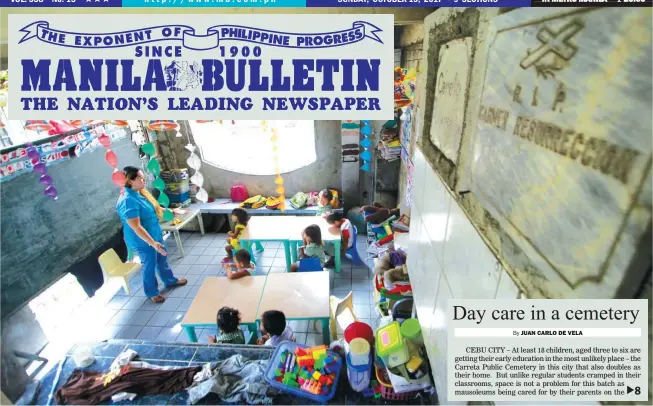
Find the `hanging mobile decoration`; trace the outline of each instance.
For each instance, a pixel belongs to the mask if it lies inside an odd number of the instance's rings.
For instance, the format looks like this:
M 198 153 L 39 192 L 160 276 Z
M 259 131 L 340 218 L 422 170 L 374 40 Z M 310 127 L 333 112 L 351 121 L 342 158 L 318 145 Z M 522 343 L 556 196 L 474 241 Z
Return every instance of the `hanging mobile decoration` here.
M 80 127 L 84 128 L 89 126 L 95 120 L 71 120 L 70 123 L 71 125 L 76 127 Z
M 33 171 L 40 175 L 40 183 L 45 186 L 44 194 L 50 197 L 54 200 L 58 200 L 56 187 L 52 186 L 53 181 L 52 177 L 47 174 L 47 168 L 45 163 L 41 162 L 41 156 L 36 147 L 34 147 L 32 143 L 28 143 L 27 152 L 27 157 L 32 160 L 33 167 Z
M 372 155 L 370 151 L 371 147 L 371 142 L 370 137 L 372 133 L 372 128 L 369 120 L 361 120 L 362 126 L 360 131 L 364 138 L 360 143 L 364 150 L 360 155 L 363 165 L 361 166 L 361 170 L 366 172 L 370 172 L 370 166 L 369 162 L 372 160 Z
M 107 149 L 105 156 L 105 161 L 113 168 L 113 172 L 111 176 L 112 182 L 117 186 L 122 188 L 125 184 L 125 176 L 123 172 L 117 169 L 118 160 L 116 155 L 111 149 L 111 139 L 106 133 L 102 133 L 97 139 L 99 143 Z
M 52 177 L 47 174 L 47 168 L 45 163 L 41 161 L 41 155 L 31 142 L 28 142 L 26 151 L 28 159 L 31 159 L 33 167 L 33 171 L 40 175 L 40 183 L 45 186 L 44 194 L 50 197 L 54 200 L 58 200 L 56 187 L 52 186 L 53 181 Z M 27 120 L 24 129 L 36 131 L 40 137 L 41 132 L 48 131 L 54 128 L 48 121 L 42 120 Z
M 148 129 L 156 131 L 165 131 L 178 130 L 179 126 L 177 123 L 171 120 L 150 120 L 147 126 Z
M 124 128 L 129 127 L 129 124 L 127 120 L 105 120 L 105 123 L 113 125 L 120 128 Z
M 25 129 L 30 130 L 37 131 L 37 133 L 45 132 L 49 131 L 54 128 L 48 121 L 42 120 L 27 120 L 25 125 Z
M 195 154 L 196 146 L 189 143 L 185 148 L 190 151 L 190 155 L 187 161 L 188 166 L 194 170 L 194 174 L 190 178 L 191 183 L 199 187 L 199 191 L 196 193 L 195 198 L 202 203 L 206 203 L 208 200 L 208 194 L 202 186 L 204 181 L 203 176 L 199 171 L 201 164 L 201 160 L 197 154 Z
M 271 129 L 272 135 L 270 139 L 272 142 L 273 157 L 274 163 L 274 168 L 277 175 L 274 182 L 277 186 L 276 190 L 275 190 L 278 195 L 278 207 L 281 211 L 285 211 L 285 195 L 284 180 L 281 174 L 278 159 L 278 133 L 277 128 L 274 127 Z M 263 132 L 267 132 L 267 121 L 262 121 Z
M 168 196 L 164 192 L 165 184 L 159 176 L 162 171 L 158 162 L 154 157 L 155 153 L 155 146 L 151 143 L 147 143 L 141 146 L 142 151 L 150 158 L 146 166 L 148 171 L 152 173 L 155 177 L 153 184 L 154 188 L 160 192 L 159 194 L 158 203 L 165 209 L 162 216 L 163 221 L 171 221 L 174 219 L 174 215 L 168 207 L 170 203 Z

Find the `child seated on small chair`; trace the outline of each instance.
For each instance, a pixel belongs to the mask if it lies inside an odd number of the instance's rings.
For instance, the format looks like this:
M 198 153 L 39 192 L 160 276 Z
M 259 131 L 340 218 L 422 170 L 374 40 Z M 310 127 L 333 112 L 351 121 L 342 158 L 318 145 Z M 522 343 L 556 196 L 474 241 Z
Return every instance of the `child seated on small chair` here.
M 256 341 L 258 345 L 276 346 L 283 341 L 294 341 L 296 340 L 292 329 L 287 325 L 285 316 L 283 312 L 275 310 L 264 311 L 262 315 L 262 320 L 261 331 L 264 335 Z
M 240 244 L 240 236 L 247 226 L 249 215 L 245 209 L 240 208 L 236 208 L 232 211 L 231 216 L 232 220 L 235 225 L 233 231 L 228 232 L 228 243 L 225 248 L 227 255 L 222 261 L 223 263 L 230 262 L 233 258 L 233 253 L 238 251 L 242 248 Z
M 243 331 L 238 327 L 241 319 L 239 311 L 235 309 L 227 307 L 223 307 L 218 311 L 217 318 L 217 325 L 221 333 L 219 336 L 210 336 L 208 339 L 209 343 L 216 344 L 245 344 L 245 339 Z
M 255 269 L 255 266 L 251 262 L 251 256 L 249 252 L 245 249 L 241 249 L 234 255 L 234 259 L 235 263 L 223 263 L 223 268 L 225 269 L 228 279 L 237 279 L 248 276 L 251 276 Z
M 339 229 L 341 234 L 341 255 L 343 258 L 347 250 L 353 246 L 353 235 L 354 233 L 353 226 L 349 220 L 343 217 L 342 213 L 334 212 L 328 213 L 326 218 L 327 222 L 331 227 Z M 327 253 L 330 257 L 325 266 L 328 268 L 332 268 L 336 265 L 334 263 L 335 247 L 331 244 L 327 244 L 325 247 Z
M 319 258 L 320 265 L 324 266 L 326 257 L 325 256 L 325 249 L 321 235 L 321 231 L 318 225 L 311 225 L 306 227 L 302 234 L 303 245 L 299 249 L 299 258 L 308 258 L 312 257 Z M 299 263 L 291 264 L 291 272 L 296 272 L 299 268 Z

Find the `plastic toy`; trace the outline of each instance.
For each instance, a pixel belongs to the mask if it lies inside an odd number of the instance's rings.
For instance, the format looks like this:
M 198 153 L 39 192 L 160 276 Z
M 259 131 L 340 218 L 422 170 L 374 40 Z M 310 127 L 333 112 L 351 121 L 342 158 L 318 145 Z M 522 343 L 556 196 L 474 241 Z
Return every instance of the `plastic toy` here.
M 315 360 L 312 356 L 308 355 L 306 356 L 302 356 L 297 358 L 297 361 L 298 365 L 303 366 L 312 366 L 315 364 Z
M 289 373 L 285 373 L 284 377 L 282 381 L 283 384 L 293 387 L 300 387 L 300 385 L 297 381 L 297 377 L 296 374 Z
M 312 354 L 313 358 L 317 360 L 319 358 L 326 357 L 326 348 L 327 347 L 323 346 L 324 348 L 317 349 L 313 351 L 312 350 Z
M 313 400 L 319 403 L 325 403 L 335 395 L 337 381 L 343 363 L 339 355 L 329 350 L 324 346 L 317 346 L 309 348 L 302 347 L 296 343 L 284 342 L 276 350 L 266 372 L 266 381 L 275 388 L 303 397 Z
M 325 365 L 325 356 L 318 358 L 315 359 L 314 368 L 319 369 L 323 369 Z
M 310 347 L 304 350 L 307 351 L 305 352 L 312 354 L 315 352 L 319 352 L 323 350 L 325 355 L 327 347 L 326 345 L 321 345 L 319 346 Z
M 309 392 L 313 394 L 319 394 L 322 388 L 322 384 L 318 382 L 310 380 L 306 380 L 302 386 L 301 385 L 301 389 Z

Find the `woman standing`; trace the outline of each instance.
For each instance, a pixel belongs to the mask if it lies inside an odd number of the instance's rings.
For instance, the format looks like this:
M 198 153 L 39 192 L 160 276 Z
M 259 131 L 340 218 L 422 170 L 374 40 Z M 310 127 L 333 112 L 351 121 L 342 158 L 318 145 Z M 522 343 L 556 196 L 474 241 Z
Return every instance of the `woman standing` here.
M 155 201 L 151 202 L 143 194 L 145 183 L 145 178 L 142 172 L 136 167 L 128 166 L 123 171 L 126 179 L 123 193 L 118 200 L 116 209 L 123 225 L 124 240 L 128 248 L 139 256 L 142 266 L 142 277 L 144 293 L 152 300 L 157 303 L 165 302 L 165 297 L 159 293 L 155 270 L 166 287 L 182 286 L 187 284 L 187 280 L 175 278 L 167 260 L 162 230 L 159 224 L 159 218 L 157 214 L 158 205 Z

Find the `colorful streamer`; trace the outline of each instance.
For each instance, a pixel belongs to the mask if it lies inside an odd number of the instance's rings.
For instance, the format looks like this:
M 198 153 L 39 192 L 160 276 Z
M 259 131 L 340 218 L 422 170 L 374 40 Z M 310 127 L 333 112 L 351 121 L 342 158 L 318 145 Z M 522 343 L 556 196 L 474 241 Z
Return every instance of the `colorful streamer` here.
M 363 165 L 361 166 L 361 170 L 365 172 L 370 172 L 370 162 L 372 158 L 372 154 L 370 151 L 372 143 L 371 142 L 370 137 L 372 134 L 372 128 L 369 120 L 361 120 L 362 126 L 360 132 L 364 137 L 360 144 L 363 149 L 360 155 L 361 160 L 363 161 Z
M 284 180 L 281 174 L 279 165 L 278 148 L 277 141 L 278 143 L 278 131 L 274 126 L 271 130 L 272 134 L 271 138 L 274 164 L 274 168 L 277 176 L 275 178 L 274 183 L 277 185 L 276 192 L 279 196 L 278 198 L 280 203 L 278 207 L 281 211 L 285 211 L 285 195 Z M 268 127 L 268 123 L 264 120 L 262 123 L 263 131 L 267 132 Z
M 170 201 L 168 197 L 164 192 L 165 183 L 163 181 L 160 177 L 161 169 L 158 161 L 154 158 L 155 152 L 155 146 L 151 143 L 146 143 L 141 147 L 142 151 L 150 158 L 146 166 L 148 171 L 152 173 L 155 177 L 153 185 L 160 193 L 159 194 L 158 202 L 165 210 L 162 216 L 163 221 L 171 221 L 175 218 L 173 212 L 168 208 Z

